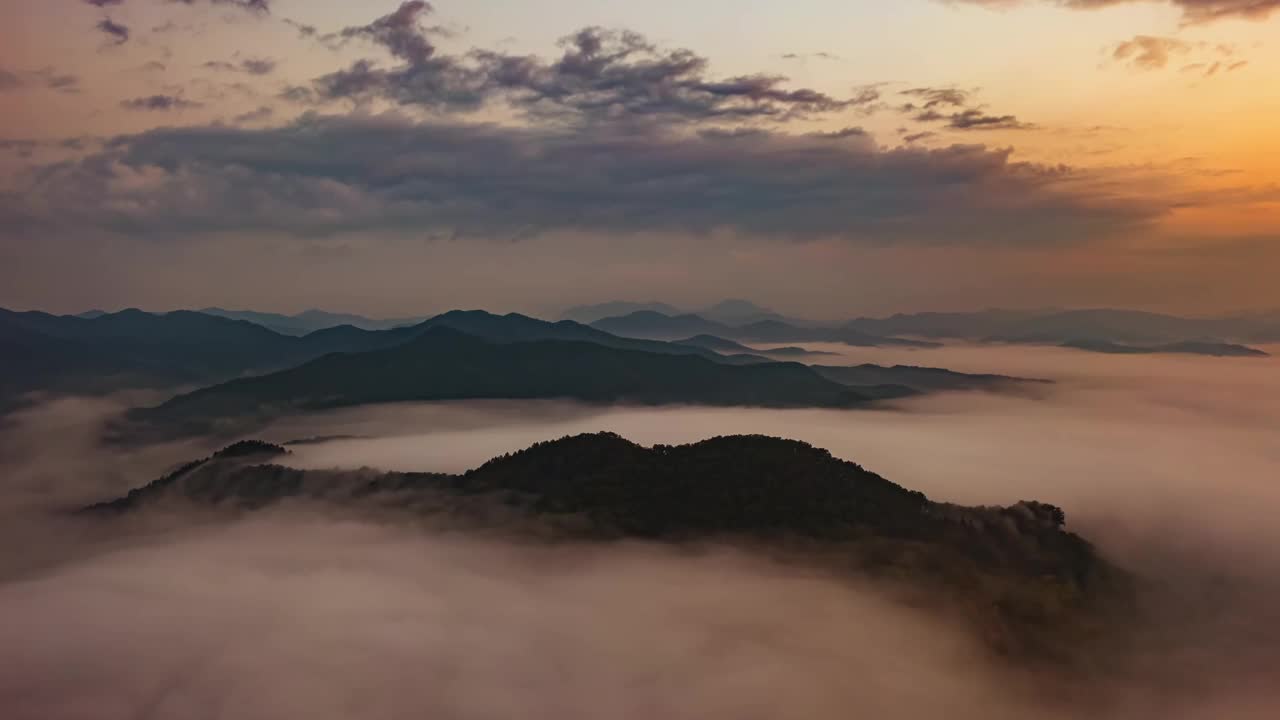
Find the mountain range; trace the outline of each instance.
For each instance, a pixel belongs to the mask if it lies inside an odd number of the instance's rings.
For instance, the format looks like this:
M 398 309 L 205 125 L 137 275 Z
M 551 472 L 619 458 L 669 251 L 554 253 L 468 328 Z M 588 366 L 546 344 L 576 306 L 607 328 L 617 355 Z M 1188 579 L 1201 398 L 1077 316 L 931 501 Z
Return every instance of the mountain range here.
M 998 652 L 1043 660 L 1071 659 L 1082 648 L 1121 637 L 1132 624 L 1134 584 L 1127 574 L 1104 560 L 1088 542 L 1064 529 L 1065 515 L 1059 507 L 1024 501 L 1008 507 L 970 508 L 936 502 L 806 443 L 761 436 L 720 437 L 689 445 L 644 447 L 607 433 L 562 438 L 494 459 L 464 474 L 300 470 L 285 466 L 287 449 L 256 441 L 244 441 L 182 467 L 121 497 L 85 509 L 102 517 L 191 504 L 243 512 L 293 498 L 332 503 L 345 511 L 399 512 L 465 529 L 536 534 L 539 538 L 590 541 L 636 538 L 662 542 L 733 541 L 783 560 L 884 579 L 920 593 L 921 602 L 937 602 L 975 621 L 980 636 Z
M 641 302 L 616 301 L 570 308 L 562 313 L 561 318 L 589 324 L 608 318 L 627 315 L 638 312 L 653 312 L 670 316 L 694 314 L 711 321 L 731 325 L 743 325 L 766 320 L 774 320 L 797 324 L 805 324 L 800 320 L 790 319 L 770 309 L 742 299 L 728 299 L 695 311 L 683 311 L 672 305 L 658 301 Z
M 376 331 L 347 326 L 331 327 L 299 337 L 278 333 L 253 323 L 188 311 L 153 314 L 134 309 L 85 317 L 58 316 L 37 312 L 14 312 L 0 309 L 0 346 L 7 358 L 0 380 L 0 406 L 11 406 L 20 395 L 36 391 L 98 392 L 130 387 L 202 384 L 291 367 L 327 354 L 365 352 L 400 345 L 432 328 L 445 327 L 499 342 L 539 339 L 579 340 L 606 346 L 665 354 L 695 354 L 730 362 L 764 362 L 765 358 L 726 358 L 702 348 L 614 336 L 570 321 L 551 323 L 516 314 L 499 316 L 480 311 L 451 311 L 412 326 Z
M 1280 311 L 1250 313 L 1204 318 L 1187 318 L 1157 313 L 1116 309 L 1090 309 L 986 310 L 974 312 L 929 312 L 878 317 L 861 317 L 841 324 L 789 319 L 758 306 L 748 305 L 759 312 L 738 314 L 738 321 L 703 313 L 674 312 L 647 304 L 610 303 L 594 307 L 621 311 L 592 321 L 593 326 L 617 335 L 668 340 L 706 334 L 742 343 L 798 343 L 829 342 L 860 346 L 893 346 L 936 347 L 936 340 L 962 340 L 978 342 L 1057 345 L 1095 352 L 1170 353 L 1262 357 L 1265 353 L 1238 343 L 1280 343 Z
M 200 313 L 238 320 L 245 320 L 262 326 L 284 335 L 302 336 L 317 331 L 340 326 L 350 326 L 365 330 L 386 330 L 415 325 L 424 321 L 427 317 L 388 319 L 375 319 L 353 314 L 335 313 L 314 309 L 291 315 L 243 310 L 228 310 L 216 307 L 199 309 Z
M 708 347 L 706 341 L 678 343 L 622 337 L 571 321 L 548 322 L 517 314 L 495 315 L 481 311 L 450 311 L 415 325 L 385 330 L 365 330 L 351 326 L 329 328 L 299 337 L 281 334 L 252 323 L 188 311 L 154 314 L 136 310 L 82 317 L 0 310 L 0 347 L 10 359 L 0 377 L 0 407 L 11 408 L 32 392 L 103 392 L 134 387 L 215 386 L 238 378 L 268 376 L 337 354 L 355 359 L 326 361 L 335 365 L 345 361 L 376 375 L 372 362 L 423 362 L 408 350 L 399 359 L 394 352 L 366 359 L 359 356 L 404 347 L 435 330 L 455 330 L 435 338 L 437 347 L 449 341 L 460 346 L 472 339 L 492 345 L 555 341 L 574 345 L 557 347 L 562 384 L 554 386 L 514 368 L 501 371 L 531 381 L 528 386 L 476 384 L 475 378 L 443 374 L 441 369 L 420 365 L 417 370 L 440 384 L 427 394 L 404 373 L 398 394 L 384 388 L 351 393 L 343 402 L 411 400 L 432 397 L 495 397 L 500 392 L 511 398 L 561 397 L 600 401 L 612 398 L 646 402 L 706 402 L 740 404 L 843 406 L 867 400 L 929 391 L 922 387 L 903 393 L 910 383 L 889 381 L 884 388 L 868 387 L 863 394 L 844 391 L 799 363 L 733 375 L 729 367 L 776 364 L 769 357 L 737 351 L 747 346 L 722 346 L 724 354 Z M 667 389 L 621 384 L 606 387 L 589 383 L 599 379 L 595 363 L 616 362 L 615 377 L 651 371 L 668 383 Z M 737 385 L 735 392 L 711 399 L 718 386 L 708 377 L 765 378 L 769 372 L 796 379 L 771 390 Z M 701 363 L 671 364 L 660 356 L 685 356 Z M 316 406 L 315 398 L 299 398 L 291 406 Z M 583 373 L 575 387 L 565 386 L 575 372 Z M 337 376 L 327 381 L 336 386 L 349 381 Z M 600 354 L 599 349 L 619 351 L 624 354 Z M 810 389 L 800 391 L 802 376 Z
M 1205 318 L 1187 318 L 1158 313 L 1104 308 L 1100 309 L 991 310 L 963 313 L 924 313 L 895 315 L 885 318 L 859 318 L 844 324 L 846 328 L 873 334 L 906 335 L 936 339 L 961 339 L 986 341 L 1058 344 L 1071 342 L 1096 341 L 1138 345 L 1157 345 L 1191 341 L 1230 341 L 1260 343 L 1280 342 L 1280 312 L 1240 314 Z
M 755 363 L 735 365 L 692 354 L 681 355 L 615 347 L 588 341 L 551 339 L 494 341 L 442 326 L 429 328 L 404 344 L 376 351 L 327 355 L 291 369 L 220 384 L 175 397 L 160 406 L 131 412 L 132 434 L 199 434 L 218 430 L 235 432 L 282 414 L 388 402 L 483 399 L 571 399 L 590 403 L 683 404 L 734 406 L 847 408 L 862 405 L 874 399 L 911 393 L 870 387 L 865 391 L 825 377 L 805 365 L 794 363 Z
M 754 342 L 771 344 L 829 342 L 864 347 L 893 346 L 924 348 L 937 347 L 939 343 L 893 337 L 873 335 L 850 328 L 799 326 L 783 320 L 765 319 L 742 325 L 732 325 L 691 314 L 672 316 L 649 310 L 642 310 L 626 315 L 607 318 L 592 323 L 592 327 L 620 336 L 640 338 L 671 340 L 693 336 L 710 336 L 740 342 Z

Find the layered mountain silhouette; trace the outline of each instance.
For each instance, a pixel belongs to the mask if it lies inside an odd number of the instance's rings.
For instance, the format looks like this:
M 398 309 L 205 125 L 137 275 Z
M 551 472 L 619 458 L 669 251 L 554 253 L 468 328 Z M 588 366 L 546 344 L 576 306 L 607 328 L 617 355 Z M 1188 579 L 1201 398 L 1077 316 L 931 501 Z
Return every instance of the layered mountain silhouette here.
M 206 459 L 194 461 L 124 497 L 87 508 L 90 513 L 113 514 L 192 503 L 240 510 L 258 508 L 294 497 L 330 502 L 353 509 L 366 506 L 444 520 L 456 525 L 524 531 L 535 526 L 543 536 L 598 540 L 630 537 L 664 541 L 736 540 L 772 553 L 845 571 L 856 570 L 922 590 L 981 623 L 983 637 L 1003 652 L 1061 658 L 1076 644 L 1108 637 L 1132 609 L 1132 585 L 1127 575 L 1104 560 L 1087 541 L 1063 529 L 1066 517 L 1059 508 L 1033 501 L 1002 508 L 971 508 L 938 503 L 806 443 L 759 436 L 720 437 L 690 445 L 644 447 L 605 432 L 542 443 L 461 474 L 299 470 L 281 465 L 287 449 L 254 441 L 238 443 Z
M 835 355 L 835 353 L 819 351 L 813 351 L 800 347 L 793 346 L 762 349 L 753 348 L 731 340 L 710 335 L 698 335 L 686 339 L 674 341 L 676 344 L 700 347 L 720 353 L 725 354 L 744 356 L 758 356 L 774 359 L 791 359 L 795 360 Z
M 378 351 L 329 355 L 288 370 L 223 383 L 174 398 L 158 407 L 134 411 L 129 418 L 137 424 L 180 434 L 201 433 L 286 413 L 389 402 L 479 399 L 568 399 L 600 403 L 666 404 L 781 407 L 854 407 L 881 395 L 827 379 L 804 365 L 793 363 L 726 364 L 707 357 L 643 351 L 575 340 L 492 341 L 442 326 L 427 329 L 408 342 Z
M 670 316 L 693 314 L 712 321 L 730 325 L 740 325 L 767 320 L 778 320 L 803 324 L 799 321 L 793 321 L 774 311 L 747 300 L 737 299 L 727 299 L 703 309 L 687 313 L 670 304 L 656 301 L 643 302 L 616 301 L 573 307 L 563 312 L 561 318 L 589 324 L 608 318 L 627 315 L 638 312 L 654 312 Z
M 640 338 L 672 340 L 694 336 L 711 336 L 741 342 L 754 342 L 771 344 L 828 342 L 867 347 L 890 346 L 921 347 L 936 347 L 937 343 L 869 334 L 855 329 L 839 327 L 815 327 L 799 326 L 782 320 L 766 319 L 742 325 L 731 325 L 692 314 L 671 316 L 652 311 L 639 311 L 623 316 L 607 318 L 593 323 L 592 327 L 620 336 Z
M 1261 351 L 1246 347 L 1244 351 L 1214 345 L 1280 342 L 1280 311 L 1249 313 L 1201 318 L 1188 318 L 1158 313 L 1118 309 L 1056 309 L 1015 310 L 995 309 L 972 312 L 930 312 L 859 318 L 835 326 L 789 318 L 745 301 L 727 301 L 712 309 L 689 313 L 656 304 L 613 303 L 596 306 L 601 312 L 583 314 L 594 326 L 617 335 L 670 340 L 701 335 L 715 336 L 741 343 L 794 343 L 833 342 L 858 346 L 913 345 L 930 347 L 932 340 L 959 339 L 982 342 L 1068 345 L 1095 352 L 1124 352 L 1125 347 L 1144 348 L 1133 352 L 1160 353 L 1189 353 L 1225 356 L 1261 356 Z M 618 310 L 604 316 L 604 310 Z
M 884 318 L 862 318 L 846 323 L 845 328 L 873 334 L 907 335 L 939 339 L 950 338 L 989 341 L 1050 344 L 1075 343 L 1107 343 L 1154 347 L 1189 342 L 1219 342 L 1223 340 L 1263 343 L 1280 342 L 1280 312 L 1243 314 L 1210 318 L 1187 318 L 1156 313 L 1114 309 L 1091 309 L 1069 310 L 1046 309 L 1025 311 L 991 310 L 968 313 L 932 313 L 902 314 Z
M 1187 341 L 1155 345 L 1130 345 L 1101 340 L 1076 340 L 1063 343 L 1063 347 L 1110 354 L 1181 354 L 1204 355 L 1216 357 L 1270 357 L 1269 353 L 1243 345 L 1217 342 Z
M 372 332 L 346 324 L 297 337 L 278 333 L 253 323 L 187 311 L 156 314 L 133 310 L 83 317 L 0 310 L 0 347 L 6 350 L 7 362 L 0 380 L 0 406 L 12 404 L 22 394 L 37 391 L 96 392 L 130 387 L 202 384 L 292 367 L 327 354 L 367 352 L 401 345 L 434 328 L 449 328 L 497 342 L 555 339 L 589 342 L 604 346 L 663 354 L 694 354 L 728 363 L 764 362 L 764 358 L 743 357 L 729 358 L 703 348 L 615 336 L 568 320 L 552 323 L 516 314 L 499 316 L 481 311 L 451 311 L 412 326 Z
M 354 314 L 336 313 L 313 309 L 290 315 L 243 310 L 231 310 L 215 307 L 199 309 L 200 313 L 255 323 L 280 334 L 296 336 L 301 336 L 317 331 L 346 325 L 365 330 L 385 330 L 414 325 L 424 321 L 425 317 L 411 318 L 376 319 Z

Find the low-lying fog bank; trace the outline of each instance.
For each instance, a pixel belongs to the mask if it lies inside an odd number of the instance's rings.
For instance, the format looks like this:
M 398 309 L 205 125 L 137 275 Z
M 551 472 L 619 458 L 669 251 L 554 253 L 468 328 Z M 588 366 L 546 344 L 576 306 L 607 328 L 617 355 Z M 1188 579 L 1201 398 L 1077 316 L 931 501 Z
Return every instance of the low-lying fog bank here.
M 0 712 L 4 718 L 510 718 L 777 718 L 781 717 L 984 718 L 1271 718 L 1280 708 L 1274 672 L 1280 665 L 1280 525 L 1280 361 L 1248 359 L 1103 356 L 1056 349 L 962 347 L 920 352 L 840 348 L 849 362 L 900 362 L 1058 379 L 1036 396 L 957 394 L 918 399 L 879 411 L 588 408 L 564 403 L 467 403 L 366 408 L 280 422 L 261 435 L 269 440 L 347 436 L 292 446 L 296 466 L 458 471 L 541 439 L 609 429 L 641 443 L 677 443 L 723 434 L 762 433 L 804 439 L 941 501 L 1002 504 L 1035 498 L 1065 507 L 1069 525 L 1145 578 L 1145 609 L 1166 630 L 1146 638 L 1122 671 L 1080 680 L 1030 677 L 986 656 L 968 632 L 924 611 L 900 607 L 865 582 L 784 568 L 730 549 L 688 552 L 645 546 L 533 548 L 286 507 L 226 523 L 176 516 L 140 517 L 105 525 L 65 515 L 65 509 L 118 494 L 212 448 L 197 442 L 122 451 L 97 447 L 97 422 L 119 408 L 116 400 L 63 399 L 8 418 L 0 428 Z

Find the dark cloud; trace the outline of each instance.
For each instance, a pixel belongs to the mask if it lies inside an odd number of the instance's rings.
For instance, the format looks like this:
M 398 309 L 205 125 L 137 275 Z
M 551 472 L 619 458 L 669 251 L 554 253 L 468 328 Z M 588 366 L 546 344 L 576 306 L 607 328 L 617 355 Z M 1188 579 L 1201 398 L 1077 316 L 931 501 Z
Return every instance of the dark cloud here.
M 1255 20 L 1264 20 L 1280 9 L 1280 0 L 1163 0 L 1164 3 L 1180 9 L 1186 22 L 1190 24 L 1198 24 L 1232 18 Z M 1131 4 L 1145 0 L 945 0 L 949 2 L 972 4 L 996 8 L 1004 8 L 1033 3 L 1050 4 L 1073 9 L 1096 9 Z
M 129 110 L 152 111 L 161 111 L 180 110 L 201 107 L 201 103 L 184 99 L 178 96 L 161 94 L 135 98 L 121 101 L 120 106 Z
M 264 13 L 269 13 L 272 0 L 168 0 L 168 2 L 189 5 L 195 5 L 205 3 L 215 5 L 236 7 L 242 9 L 253 12 Z
M 781 59 L 788 60 L 806 60 L 811 58 L 822 60 L 839 61 L 843 59 L 837 54 L 824 51 L 810 53 L 787 53 L 780 55 Z
M 967 109 L 947 116 L 947 127 L 962 130 L 989 129 L 1017 130 L 1034 129 L 1034 125 L 1022 122 L 1012 115 L 990 115 L 978 109 Z
M 786 88 L 786 77 L 758 74 L 716 79 L 708 76 L 708 60 L 686 49 L 662 50 L 635 32 L 585 28 L 561 40 L 562 56 L 552 61 L 480 48 L 460 57 L 441 53 L 429 37 L 438 30 L 424 26 L 421 19 L 433 9 L 427 2 L 411 1 L 367 25 L 348 27 L 325 38 L 341 45 L 360 38 L 383 48 L 401 64 L 387 70 L 368 58 L 315 80 L 311 100 L 386 100 L 397 104 L 440 111 L 472 111 L 498 99 L 529 114 L 546 119 L 589 121 L 656 119 L 668 121 L 742 120 L 757 119 L 783 120 L 864 106 L 878 99 L 878 93 L 861 92 L 853 98 L 840 99 L 812 89 Z
M 128 41 L 130 37 L 130 31 L 128 27 L 114 21 L 109 18 L 104 18 L 95 25 L 98 30 L 112 39 L 115 44 L 122 44 Z
M 687 134 L 605 126 L 584 129 L 518 128 L 479 124 L 416 123 L 401 118 L 309 116 L 283 127 L 260 130 L 225 127 L 164 128 L 115 139 L 102 151 L 75 162 L 42 168 L 18 201 L 0 203 L 4 218 L 15 224 L 63 224 L 141 234 L 186 236 L 204 231 L 279 231 L 306 234 L 357 231 L 392 231 L 485 238 L 514 238 L 559 232 L 700 234 L 723 230 L 742 235 L 799 239 L 840 238 L 861 242 L 953 243 L 1062 242 L 1092 238 L 1147 225 L 1166 210 L 1155 201 L 1135 201 L 1099 185 L 1089 173 L 1012 161 L 1010 151 L 974 146 L 882 149 L 856 129 L 831 136 L 795 135 L 759 130 Z M 174 98 L 139 99 L 141 107 L 170 108 Z
M 302 23 L 292 19 L 286 18 L 282 20 L 288 26 L 293 27 L 301 38 L 312 38 L 318 36 L 318 30 L 316 26 Z
M 220 61 L 209 61 L 203 64 L 205 68 L 219 71 L 240 72 L 259 76 L 271 74 L 278 64 L 275 60 L 264 58 L 246 58 L 236 62 Z
M 957 130 L 1010 130 L 1033 129 L 1034 125 L 1022 122 L 1015 115 L 994 115 L 987 113 L 982 105 L 972 106 L 974 91 L 955 88 L 918 87 L 900 91 L 900 94 L 914 99 L 898 108 L 901 112 L 912 114 L 912 119 L 921 123 L 944 123 L 946 127 Z M 928 137 L 926 133 L 919 137 Z
M 972 95 L 971 91 L 954 88 L 918 87 L 900 91 L 900 94 L 916 99 L 919 104 L 913 103 L 907 105 L 905 109 L 912 110 L 918 107 L 929 110 L 939 107 L 963 107 L 969 104 Z
M 0 69 L 0 91 L 17 89 L 34 86 L 58 92 L 72 94 L 80 92 L 80 78 L 76 75 L 60 72 L 49 66 L 38 70 L 15 73 Z
M 24 84 L 18 75 L 0 67 L 0 91 L 6 91 L 21 88 Z
M 236 116 L 232 120 L 237 124 L 250 124 L 267 120 L 273 116 L 274 110 L 269 106 L 261 106 L 256 109 Z

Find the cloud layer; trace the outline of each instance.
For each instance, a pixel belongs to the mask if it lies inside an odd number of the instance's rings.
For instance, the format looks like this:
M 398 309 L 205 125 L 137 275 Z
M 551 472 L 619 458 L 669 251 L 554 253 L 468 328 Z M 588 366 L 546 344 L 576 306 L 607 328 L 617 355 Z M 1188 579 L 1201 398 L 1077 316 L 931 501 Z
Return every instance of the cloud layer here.
M 799 239 L 838 238 L 871 243 L 1061 243 L 1099 237 L 1154 222 L 1166 209 L 1154 202 L 1131 200 L 1087 173 L 1011 160 L 1010 150 L 971 146 L 882 149 L 861 131 L 803 135 L 756 130 L 685 133 L 608 126 L 587 130 L 418 122 L 394 116 L 309 116 L 287 126 L 257 130 L 217 127 L 164 128 L 114 139 L 103 151 L 83 159 L 42 168 L 31 175 L 23 197 L 6 197 L 0 208 L 13 226 L 63 226 L 174 236 L 217 230 L 276 230 L 309 234 L 361 229 L 403 230 L 423 235 L 517 238 L 560 231 L 709 233 L 722 230 L 744 235 Z M 136 109 L 182 109 L 187 101 L 168 95 L 128 101 Z
M 1162 0 L 1181 11 L 1186 22 L 1192 24 L 1206 23 L 1224 19 L 1266 20 L 1280 9 L 1280 0 Z M 1036 3 L 1047 3 L 1073 9 L 1098 9 L 1141 2 L 1146 0 L 943 0 L 948 2 L 973 4 L 997 8 Z

